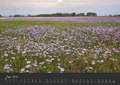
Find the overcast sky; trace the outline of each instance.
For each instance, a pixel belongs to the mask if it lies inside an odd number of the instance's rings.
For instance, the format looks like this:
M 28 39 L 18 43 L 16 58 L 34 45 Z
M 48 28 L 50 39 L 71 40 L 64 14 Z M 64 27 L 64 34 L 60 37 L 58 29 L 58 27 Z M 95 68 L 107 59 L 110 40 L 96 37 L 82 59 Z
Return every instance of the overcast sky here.
M 78 13 L 85 12 L 85 13 L 90 11 L 91 12 L 96 12 L 100 15 L 116 14 L 120 14 L 120 0 L 0 0 L 0 14 L 5 15 L 22 14 L 44 14 L 49 13 L 64 12 L 62 13 L 67 12 L 76 12 Z

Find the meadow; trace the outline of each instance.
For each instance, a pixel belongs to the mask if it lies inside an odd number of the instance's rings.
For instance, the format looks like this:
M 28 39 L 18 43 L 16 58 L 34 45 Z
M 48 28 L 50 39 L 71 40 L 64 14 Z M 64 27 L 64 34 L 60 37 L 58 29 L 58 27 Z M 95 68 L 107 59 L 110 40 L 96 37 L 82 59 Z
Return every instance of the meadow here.
M 64 73 L 107 73 L 120 72 L 120 22 L 109 21 L 101 22 L 97 22 L 97 20 L 94 22 L 70 22 L 64 21 L 66 22 L 60 21 L 62 22 L 56 21 L 58 22 L 52 21 L 38 21 L 26 20 L 22 20 L 16 19 L 18 20 L 0 20 L 0 73 L 5 73 L 3 72 L 12 73 Z

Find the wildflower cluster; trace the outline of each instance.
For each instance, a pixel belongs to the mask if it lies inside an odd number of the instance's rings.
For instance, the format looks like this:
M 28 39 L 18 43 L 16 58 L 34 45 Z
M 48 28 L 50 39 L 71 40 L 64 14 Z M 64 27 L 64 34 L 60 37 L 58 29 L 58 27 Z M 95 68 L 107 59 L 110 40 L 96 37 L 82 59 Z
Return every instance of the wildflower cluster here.
M 120 27 L 91 27 L 61 27 L 41 26 L 36 26 L 32 27 L 15 29 L 10 29 L 0 34 L 0 66 L 1 72 L 20 72 L 22 73 L 27 72 L 31 73 L 36 72 L 49 72 L 47 73 L 58 72 L 62 73 L 65 72 L 116 72 L 120 72 Z

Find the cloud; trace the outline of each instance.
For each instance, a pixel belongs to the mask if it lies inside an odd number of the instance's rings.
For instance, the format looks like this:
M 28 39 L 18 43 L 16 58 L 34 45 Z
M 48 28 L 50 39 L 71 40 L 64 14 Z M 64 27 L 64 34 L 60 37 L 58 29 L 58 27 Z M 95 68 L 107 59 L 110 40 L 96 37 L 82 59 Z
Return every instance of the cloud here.
M 24 14 L 31 13 L 35 14 L 40 13 L 44 13 L 61 12 L 73 12 L 73 11 L 77 12 L 81 11 L 82 12 L 91 11 L 100 12 L 98 11 L 105 13 L 106 13 L 106 10 L 110 12 L 111 13 L 118 13 L 116 12 L 120 13 L 119 8 L 120 10 L 120 0 L 63 0 L 63 2 L 59 3 L 58 4 L 57 0 L 0 0 L 0 12 L 3 14 L 9 14 L 22 13 Z

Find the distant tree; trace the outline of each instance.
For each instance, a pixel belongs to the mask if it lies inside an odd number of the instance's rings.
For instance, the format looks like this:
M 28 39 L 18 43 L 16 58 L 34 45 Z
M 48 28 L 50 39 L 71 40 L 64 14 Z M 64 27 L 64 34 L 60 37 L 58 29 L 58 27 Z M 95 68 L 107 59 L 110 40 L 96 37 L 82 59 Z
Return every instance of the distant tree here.
M 52 14 L 52 16 L 65 16 L 61 13 L 55 13 L 57 14 Z
M 24 17 L 24 15 L 22 15 L 17 14 L 17 15 L 12 16 L 14 17 Z
M 120 14 L 116 15 L 113 15 L 117 17 L 120 16 Z
M 63 17 L 68 16 L 70 15 L 67 13 L 62 13 L 62 15 Z
M 110 16 L 114 16 L 110 14 L 109 16 L 112 17 Z
M 1 13 L 0 16 L 1 17 L 2 17 Z
M 85 13 L 79 13 L 78 16 L 85 16 Z
M 27 17 L 31 17 L 30 13 L 29 15 L 28 13 Z
M 92 12 L 88 12 L 87 15 L 88 16 L 97 16 L 97 13 Z
M 74 12 L 70 15 L 72 16 L 76 16 L 76 13 Z

